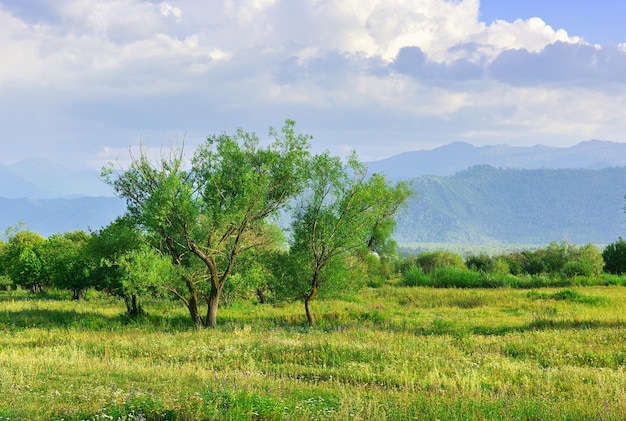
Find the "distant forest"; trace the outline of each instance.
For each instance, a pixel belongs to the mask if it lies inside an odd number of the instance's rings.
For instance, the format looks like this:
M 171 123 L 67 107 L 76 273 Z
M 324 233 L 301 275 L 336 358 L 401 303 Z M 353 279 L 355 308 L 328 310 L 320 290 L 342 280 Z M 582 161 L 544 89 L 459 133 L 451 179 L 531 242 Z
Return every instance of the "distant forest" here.
M 400 216 L 395 235 L 399 243 L 431 242 L 473 244 L 495 243 L 542 244 L 565 241 L 580 244 L 588 243 L 607 244 L 626 234 L 626 216 L 624 212 L 624 196 L 626 192 L 626 167 L 600 169 L 596 170 L 578 169 L 500 169 L 485 165 L 479 165 L 446 177 L 432 176 L 423 176 L 414 180 L 414 186 L 420 197 L 411 201 L 407 210 Z

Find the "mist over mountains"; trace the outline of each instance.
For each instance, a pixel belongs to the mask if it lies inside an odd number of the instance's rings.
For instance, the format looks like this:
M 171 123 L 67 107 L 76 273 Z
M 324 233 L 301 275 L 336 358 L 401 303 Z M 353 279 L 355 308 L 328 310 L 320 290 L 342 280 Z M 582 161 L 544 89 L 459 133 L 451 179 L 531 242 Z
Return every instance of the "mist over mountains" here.
M 435 149 L 403 153 L 386 159 L 367 163 L 370 173 L 383 172 L 392 180 L 413 180 L 419 198 L 410 202 L 408 208 L 399 218 L 395 236 L 401 244 L 422 242 L 477 244 L 507 243 L 518 244 L 544 244 L 554 241 L 605 244 L 626 235 L 626 217 L 623 210 L 626 191 L 626 144 L 604 141 L 592 140 L 567 148 L 541 146 L 517 147 L 502 145 L 476 147 L 462 142 L 452 143 Z M 11 165 L 0 165 L 0 232 L 22 221 L 28 228 L 45 236 L 78 229 L 98 230 L 126 211 L 124 201 L 113 196 L 113 190 L 100 179 L 98 171 L 89 169 L 76 170 L 39 158 L 33 158 Z
M 86 168 L 79 170 L 71 169 L 57 163 L 41 158 L 30 158 L 11 165 L 0 165 L 0 233 L 9 227 L 24 223 L 27 229 L 40 233 L 44 236 L 76 230 L 95 230 L 104 226 L 125 212 L 125 203 L 114 195 L 113 189 L 99 178 L 99 172 L 93 169 Z
M 476 165 L 488 165 L 499 168 L 539 169 L 544 168 L 572 168 L 595 169 L 626 166 L 626 143 L 620 143 L 597 140 L 589 140 L 568 148 L 551 147 L 540 145 L 529 147 L 517 147 L 505 145 L 475 146 L 462 142 L 456 142 L 433 149 L 402 153 L 383 160 L 368 162 L 368 168 L 370 172 L 382 172 L 392 179 L 409 179 L 427 175 L 448 176 Z
M 99 177 L 99 172 L 93 169 L 86 168 L 79 170 L 68 168 L 60 164 L 41 158 L 30 158 L 10 165 L 0 165 L 0 197 L 12 199 L 17 198 L 45 199 L 58 198 L 67 198 L 83 196 L 114 196 L 113 189 L 102 181 Z

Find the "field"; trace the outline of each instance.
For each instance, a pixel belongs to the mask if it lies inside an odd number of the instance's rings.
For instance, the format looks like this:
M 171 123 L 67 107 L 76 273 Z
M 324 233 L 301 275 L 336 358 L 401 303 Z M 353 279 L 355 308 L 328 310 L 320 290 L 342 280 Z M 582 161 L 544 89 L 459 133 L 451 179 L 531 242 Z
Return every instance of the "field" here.
M 92 293 L 87 301 L 75 302 L 52 297 L 35 298 L 23 293 L 0 293 L 0 407 L 0 419 L 129 420 L 259 419 L 294 420 L 326 419 L 531 420 L 626 420 L 626 287 L 583 287 L 564 289 L 446 289 L 410 288 L 389 284 L 377 289 L 367 289 L 348 299 L 319 301 L 314 304 L 319 323 L 315 328 L 306 327 L 301 303 L 277 306 L 246 303 L 220 308 L 217 329 L 192 330 L 186 312 L 175 302 L 150 302 L 147 317 L 135 320 L 125 317 L 123 303 Z

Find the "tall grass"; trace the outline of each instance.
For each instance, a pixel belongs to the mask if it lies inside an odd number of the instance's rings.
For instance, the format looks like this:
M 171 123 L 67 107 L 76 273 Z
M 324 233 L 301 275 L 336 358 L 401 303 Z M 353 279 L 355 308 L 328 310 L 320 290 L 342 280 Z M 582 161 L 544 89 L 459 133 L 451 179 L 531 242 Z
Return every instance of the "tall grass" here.
M 307 327 L 300 303 L 279 306 L 245 304 L 221 309 L 218 328 L 198 331 L 190 327 L 184 310 L 169 302 L 147 303 L 147 318 L 127 319 L 122 303 L 94 296 L 89 302 L 42 300 L 0 293 L 0 413 L 0 420 L 31 419 L 83 420 L 122 419 L 277 419 L 399 419 L 594 419 L 611 420 L 626 419 L 626 322 L 626 290 L 619 287 L 583 287 L 535 291 L 508 289 L 437 289 L 388 285 L 363 291 L 349 300 L 322 300 L 315 304 L 321 321 L 316 328 Z

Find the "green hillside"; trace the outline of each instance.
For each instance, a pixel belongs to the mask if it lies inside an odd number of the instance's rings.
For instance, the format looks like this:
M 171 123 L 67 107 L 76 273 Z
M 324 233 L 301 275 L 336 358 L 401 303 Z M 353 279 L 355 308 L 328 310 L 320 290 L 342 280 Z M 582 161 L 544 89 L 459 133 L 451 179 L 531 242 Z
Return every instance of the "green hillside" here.
M 411 202 L 407 211 L 400 217 L 396 231 L 396 238 L 401 243 L 429 242 L 477 244 L 492 243 L 539 244 L 557 241 L 606 244 L 613 241 L 625 233 L 624 196 L 626 189 L 626 167 L 593 170 L 581 169 L 498 169 L 482 164 L 446 177 L 424 176 L 415 180 L 415 189 L 420 197 Z

